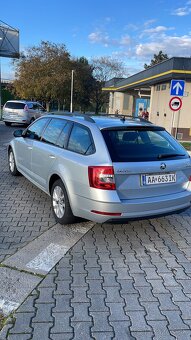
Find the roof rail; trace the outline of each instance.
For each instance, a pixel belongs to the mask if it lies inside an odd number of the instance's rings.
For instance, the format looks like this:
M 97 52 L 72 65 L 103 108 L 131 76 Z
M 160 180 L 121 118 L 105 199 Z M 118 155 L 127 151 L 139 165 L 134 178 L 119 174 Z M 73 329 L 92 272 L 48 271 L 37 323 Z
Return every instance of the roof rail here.
M 74 117 L 74 116 L 76 117 L 80 117 L 84 118 L 84 120 L 94 123 L 95 123 L 94 119 L 91 117 L 85 114 L 75 113 L 76 112 L 72 113 L 63 111 L 52 111 L 54 112 L 49 112 L 49 114 L 57 115 L 61 115 L 65 116 Z

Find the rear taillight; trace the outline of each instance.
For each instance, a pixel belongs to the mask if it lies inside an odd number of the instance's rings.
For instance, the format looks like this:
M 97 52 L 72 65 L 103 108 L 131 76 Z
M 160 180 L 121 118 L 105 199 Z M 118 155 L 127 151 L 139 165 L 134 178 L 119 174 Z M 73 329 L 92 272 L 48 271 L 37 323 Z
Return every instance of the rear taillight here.
M 114 170 L 112 166 L 89 166 L 88 169 L 89 181 L 90 187 L 106 190 L 114 190 L 116 189 L 115 182 L 114 174 Z
M 24 111 L 28 112 L 29 110 L 27 103 L 24 107 Z
M 191 181 L 191 176 L 189 176 L 189 181 Z

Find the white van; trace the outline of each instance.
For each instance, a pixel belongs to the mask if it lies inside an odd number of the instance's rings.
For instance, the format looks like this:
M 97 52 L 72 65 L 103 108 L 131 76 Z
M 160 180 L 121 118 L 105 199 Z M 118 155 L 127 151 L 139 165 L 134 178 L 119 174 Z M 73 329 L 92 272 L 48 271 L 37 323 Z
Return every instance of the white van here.
M 7 101 L 3 107 L 3 117 L 2 115 L 3 120 L 7 126 L 9 126 L 13 123 L 25 124 L 29 124 L 33 122 L 35 119 L 40 117 L 46 113 L 47 113 L 45 109 L 40 103 L 31 101 L 19 100 L 10 100 L 12 101 Z

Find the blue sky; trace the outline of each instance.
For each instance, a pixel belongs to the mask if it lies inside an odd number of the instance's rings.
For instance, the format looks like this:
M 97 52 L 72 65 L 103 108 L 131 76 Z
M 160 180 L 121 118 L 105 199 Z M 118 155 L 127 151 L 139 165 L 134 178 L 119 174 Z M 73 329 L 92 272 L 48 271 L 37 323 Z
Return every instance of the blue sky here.
M 58 43 L 64 43 L 72 56 L 77 57 L 84 56 L 89 59 L 102 56 L 110 56 L 124 62 L 129 74 L 135 73 L 143 69 L 144 63 L 149 63 L 154 53 L 158 53 L 160 49 L 170 57 L 175 56 L 191 56 L 191 0 L 157 0 L 146 0 L 142 1 L 124 0 L 111 1 L 107 0 L 78 0 L 74 1 L 56 0 L 1 0 L 1 9 L 0 20 L 20 30 L 20 52 L 34 45 L 39 45 L 42 40 Z M 13 77 L 13 70 L 10 61 L 12 59 L 5 58 L 1 58 L 1 66 L 2 78 L 9 78 Z

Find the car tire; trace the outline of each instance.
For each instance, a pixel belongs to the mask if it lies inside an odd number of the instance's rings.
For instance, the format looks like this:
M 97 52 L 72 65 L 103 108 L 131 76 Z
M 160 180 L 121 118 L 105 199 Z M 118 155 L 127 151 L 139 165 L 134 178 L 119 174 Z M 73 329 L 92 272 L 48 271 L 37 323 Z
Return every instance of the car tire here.
M 6 127 L 7 126 L 11 126 L 11 122 L 5 122 Z
M 9 170 L 12 176 L 16 176 L 20 175 L 20 174 L 16 166 L 15 158 L 12 148 L 11 148 L 8 153 L 8 154 Z
M 75 217 L 72 212 L 69 201 L 67 193 L 63 183 L 60 178 L 54 182 L 54 183 L 51 190 L 51 203 L 53 212 L 56 222 L 60 223 L 61 224 L 69 224 L 74 223 L 76 218 Z

